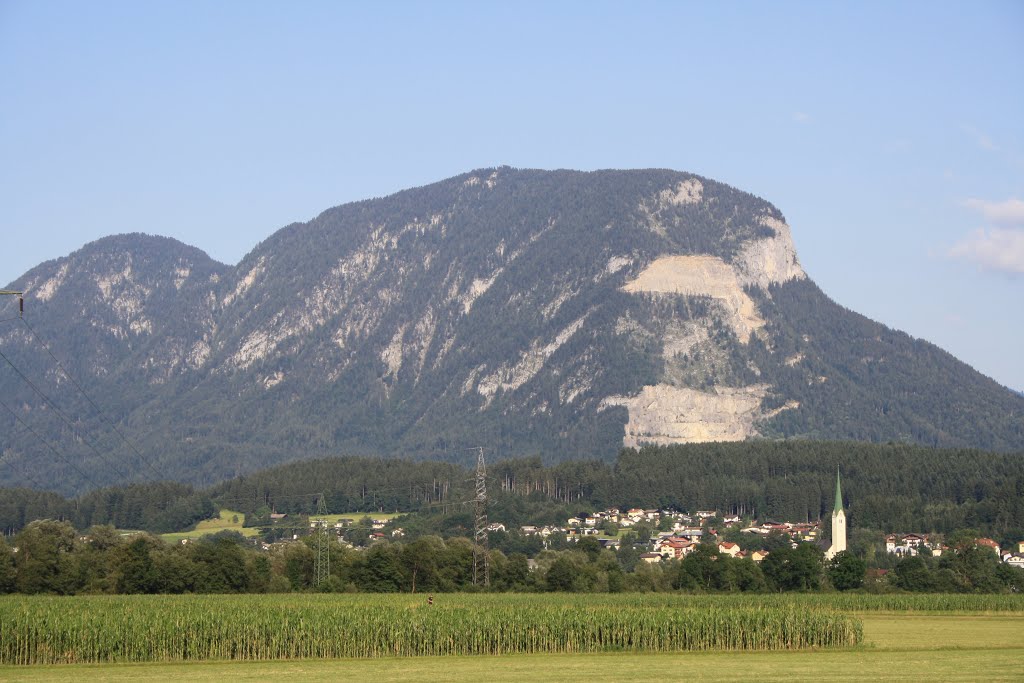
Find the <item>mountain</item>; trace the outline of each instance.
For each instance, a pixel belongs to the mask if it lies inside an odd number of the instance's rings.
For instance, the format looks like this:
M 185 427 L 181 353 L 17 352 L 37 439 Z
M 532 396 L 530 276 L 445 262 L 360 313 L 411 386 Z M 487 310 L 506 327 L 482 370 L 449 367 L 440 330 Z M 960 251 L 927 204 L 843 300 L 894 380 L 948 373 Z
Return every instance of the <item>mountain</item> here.
M 376 453 L 466 462 L 472 446 L 488 446 L 496 456 L 542 454 L 549 462 L 588 456 L 610 460 L 622 445 L 792 437 L 916 442 L 925 445 L 1024 450 L 1024 400 L 932 345 L 853 313 L 828 299 L 801 269 L 782 213 L 762 199 L 706 178 L 668 170 L 576 172 L 500 168 L 474 171 L 439 183 L 330 209 L 307 223 L 288 225 L 257 246 L 234 268 L 173 240 L 137 234 L 101 239 L 66 257 L 39 265 L 10 285 L 25 291 L 26 321 L 0 324 L 0 348 L 13 365 L 0 365 L 0 394 L 33 431 L 0 410 L 4 455 L 0 482 L 25 483 L 29 475 L 58 490 L 74 491 L 112 482 L 166 476 L 201 486 L 277 463 L 323 455 Z M 56 366 L 41 339 L 132 442 L 127 444 Z M 31 389 L 13 367 L 31 379 L 52 404 Z

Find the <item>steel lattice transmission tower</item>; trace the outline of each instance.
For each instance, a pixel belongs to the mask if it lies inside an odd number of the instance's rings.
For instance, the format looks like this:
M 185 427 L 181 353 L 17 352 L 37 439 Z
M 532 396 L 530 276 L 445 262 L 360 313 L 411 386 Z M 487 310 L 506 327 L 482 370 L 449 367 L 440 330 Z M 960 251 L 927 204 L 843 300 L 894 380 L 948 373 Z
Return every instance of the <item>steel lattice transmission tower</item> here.
M 316 518 L 313 522 L 317 536 L 317 552 L 315 560 L 315 584 L 318 588 L 327 580 L 330 574 L 330 549 L 329 526 L 326 518 L 327 512 L 325 497 L 322 492 L 318 500 L 316 512 Z
M 474 506 L 475 518 L 475 528 L 473 552 L 474 565 L 473 570 L 473 585 L 480 585 L 489 586 L 489 574 L 487 520 L 486 466 L 483 448 L 478 448 L 478 455 L 476 469 Z

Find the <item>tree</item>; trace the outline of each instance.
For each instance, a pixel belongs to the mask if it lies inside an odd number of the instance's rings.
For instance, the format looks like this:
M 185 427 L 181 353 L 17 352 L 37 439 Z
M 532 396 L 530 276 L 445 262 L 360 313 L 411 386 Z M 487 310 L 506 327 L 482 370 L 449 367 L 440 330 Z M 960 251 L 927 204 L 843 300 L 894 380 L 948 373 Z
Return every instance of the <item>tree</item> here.
M 436 574 L 445 549 L 444 540 L 435 536 L 423 536 L 410 543 L 403 546 L 401 552 L 401 558 L 402 564 L 409 576 L 412 594 L 416 592 L 418 587 L 422 590 L 436 590 Z
M 496 587 L 506 590 L 525 590 L 531 585 L 531 578 L 527 555 L 520 553 L 512 553 L 507 557 L 494 581 Z
M 140 537 L 133 541 L 124 549 L 121 561 L 121 571 L 117 583 L 117 592 L 124 594 L 149 593 L 155 592 L 157 587 L 157 576 L 153 561 L 150 555 L 150 545 L 146 538 Z
M 833 587 L 840 591 L 852 590 L 863 586 L 867 565 L 864 560 L 847 551 L 843 551 L 837 554 L 831 561 L 828 568 L 828 575 Z
M 305 543 L 288 543 L 276 559 L 278 568 L 277 573 L 286 577 L 291 586 L 292 590 L 304 590 L 309 588 L 313 585 L 314 554 L 311 548 Z
M 599 541 L 592 536 L 587 536 L 577 541 L 577 549 L 585 553 L 589 560 L 594 563 L 601 554 L 603 549 Z
M 812 544 L 802 543 L 795 550 L 788 546 L 781 547 L 771 552 L 761 565 L 761 569 L 772 587 L 781 591 L 803 591 L 816 590 L 820 588 L 823 569 L 823 552 Z
M 682 560 L 679 566 L 680 574 L 686 573 L 693 581 L 687 581 L 686 577 L 680 575 L 676 582 L 680 588 L 688 587 L 687 583 L 702 590 L 713 590 L 719 587 L 719 575 L 722 565 L 720 555 L 716 544 L 702 542 Z
M 401 550 L 398 546 L 381 542 L 373 545 L 365 552 L 363 565 L 354 572 L 358 587 L 364 591 L 385 593 L 394 592 L 400 592 L 405 582 L 402 565 Z
M 933 590 L 934 581 L 926 561 L 921 556 L 911 556 L 899 561 L 893 571 L 896 586 L 908 591 L 921 592 Z
M 6 594 L 14 591 L 15 585 L 16 574 L 14 553 L 0 535 L 0 594 Z
M 197 569 L 197 588 L 200 592 L 217 593 L 234 593 L 246 591 L 248 576 L 243 548 L 230 536 L 218 534 L 210 537 L 204 538 L 188 546 Z
M 577 574 L 576 569 L 572 562 L 562 554 L 552 564 L 549 568 L 545 576 L 545 586 L 548 591 L 570 591 L 574 590 Z
M 71 594 L 75 592 L 74 578 L 69 570 L 72 563 L 70 555 L 75 546 L 76 532 L 70 523 L 50 520 L 40 520 L 29 523 L 16 538 L 17 553 L 16 558 L 17 575 L 16 586 L 19 592 L 30 594 L 45 593 Z

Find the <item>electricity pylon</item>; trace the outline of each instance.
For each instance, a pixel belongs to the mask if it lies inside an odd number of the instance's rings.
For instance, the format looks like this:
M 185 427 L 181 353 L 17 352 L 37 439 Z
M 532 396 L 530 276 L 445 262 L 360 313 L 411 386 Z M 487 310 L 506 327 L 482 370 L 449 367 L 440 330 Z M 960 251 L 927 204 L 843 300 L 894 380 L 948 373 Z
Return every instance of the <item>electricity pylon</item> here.
M 330 550 L 329 527 L 326 517 L 327 513 L 325 497 L 321 492 L 317 505 L 316 513 L 317 517 L 314 522 L 317 538 L 317 552 L 315 562 L 315 585 L 320 588 L 330 575 Z
M 478 450 L 476 472 L 476 491 L 474 500 L 475 526 L 473 553 L 473 585 L 489 586 L 488 538 L 487 531 L 487 519 L 486 466 L 484 456 L 484 450 L 481 446 Z

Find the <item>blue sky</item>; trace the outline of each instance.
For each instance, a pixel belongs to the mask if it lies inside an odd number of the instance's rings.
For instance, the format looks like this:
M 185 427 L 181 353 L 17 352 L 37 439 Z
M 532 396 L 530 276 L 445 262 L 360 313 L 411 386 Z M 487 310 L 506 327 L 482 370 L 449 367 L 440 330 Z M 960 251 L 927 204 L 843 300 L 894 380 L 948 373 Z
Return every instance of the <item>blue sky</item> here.
M 1024 2 L 935 3 L 474 3 L 66 2 L 0 0 L 0 281 L 8 283 L 41 261 L 62 256 L 103 235 L 136 231 L 173 236 L 231 264 L 278 228 L 348 201 L 377 196 L 489 165 L 578 169 L 664 167 L 700 173 L 767 198 L 787 215 L 802 264 L 828 295 L 853 310 L 938 344 L 1004 385 L 1024 387 Z

